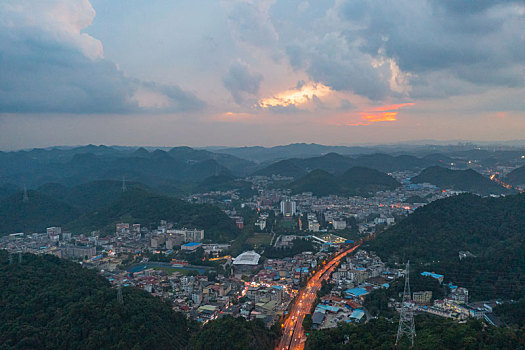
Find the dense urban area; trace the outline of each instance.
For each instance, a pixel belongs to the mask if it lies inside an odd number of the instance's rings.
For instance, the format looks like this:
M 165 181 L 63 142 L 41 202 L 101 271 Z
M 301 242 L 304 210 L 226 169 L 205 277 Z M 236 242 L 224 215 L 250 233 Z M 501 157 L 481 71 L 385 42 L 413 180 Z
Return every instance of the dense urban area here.
M 161 300 L 187 323 L 188 339 L 175 346 L 210 349 L 228 339 L 232 348 L 254 347 L 246 343 L 237 343 L 243 329 L 248 333 L 259 332 L 264 339 L 254 340 L 263 348 L 341 348 L 360 333 L 393 332 L 385 343 L 411 346 L 417 333 L 416 345 L 431 344 L 435 336 L 427 329 L 462 327 L 475 334 L 480 329 L 491 329 L 473 336 L 472 344 L 503 344 L 502 347 L 524 346 L 525 267 L 523 263 L 525 200 L 521 191 L 525 190 L 524 149 L 479 149 L 467 144 L 449 148 L 413 150 L 391 155 L 372 153 L 357 156 L 327 152 L 311 157 L 293 154 L 264 162 L 228 154 L 185 148 L 169 150 L 123 149 L 89 146 L 83 148 L 22 151 L 0 154 L 0 160 L 14 167 L 3 176 L 0 209 L 1 231 L 0 248 L 6 251 L 1 260 L 2 280 L 12 284 L 16 268 L 29 264 L 56 264 L 56 260 L 37 261 L 33 255 L 55 256 L 102 275 L 114 292 L 111 308 L 135 302 L 132 290 L 142 290 Z M 24 340 L 10 327 L 30 321 L 18 319 L 0 326 L 0 343 L 8 347 L 24 347 Z M 0 304 L 2 319 L 22 317 L 9 304 L 5 291 Z M 157 172 L 165 176 L 172 168 L 186 175 L 169 183 L 152 177 Z M 486 248 L 503 244 L 514 253 L 485 254 Z M 408 328 L 395 336 L 400 317 Z M 82 168 L 94 162 L 99 168 L 96 173 Z M 20 170 L 26 165 L 35 172 L 30 176 Z M 253 327 L 235 323 L 253 321 Z

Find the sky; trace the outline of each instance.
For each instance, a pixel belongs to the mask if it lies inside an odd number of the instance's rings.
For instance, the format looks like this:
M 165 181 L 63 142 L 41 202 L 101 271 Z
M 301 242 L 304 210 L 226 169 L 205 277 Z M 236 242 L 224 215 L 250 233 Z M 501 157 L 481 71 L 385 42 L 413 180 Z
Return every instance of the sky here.
M 347 145 L 391 143 L 423 139 L 489 141 L 525 139 L 525 1 L 453 0 L 331 0 L 315 1 L 293 0 L 140 0 L 0 0 L 0 150 L 60 145 L 101 144 L 117 145 L 200 146 L 268 146 L 298 142 Z

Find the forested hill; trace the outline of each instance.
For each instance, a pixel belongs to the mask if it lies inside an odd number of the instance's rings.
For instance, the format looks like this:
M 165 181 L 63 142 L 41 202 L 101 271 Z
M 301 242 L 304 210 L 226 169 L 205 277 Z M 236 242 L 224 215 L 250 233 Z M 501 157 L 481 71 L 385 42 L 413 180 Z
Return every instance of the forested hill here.
M 506 176 L 505 181 L 512 185 L 525 185 L 525 166 L 524 166 L 517 168 L 512 171 Z
M 123 305 L 117 302 L 117 290 L 111 287 L 107 281 L 93 271 L 81 268 L 80 265 L 48 255 L 38 255 L 24 254 L 21 265 L 16 258 L 15 263 L 9 265 L 7 251 L 0 251 L 0 348 L 4 349 L 184 349 L 188 345 L 190 337 L 197 329 L 197 325 L 185 318 L 182 314 L 174 312 L 167 304 L 143 291 L 131 288 L 123 288 Z
M 417 176 L 410 180 L 414 183 L 430 183 L 442 188 L 448 188 L 461 191 L 465 191 L 483 195 L 496 194 L 508 194 L 512 192 L 499 184 L 482 175 L 471 169 L 465 170 L 453 170 L 437 166 L 433 166 L 424 170 Z
M 126 192 L 122 193 L 120 181 L 98 181 L 71 187 L 55 184 L 46 185 L 36 191 L 28 191 L 28 199 L 24 200 L 23 192 L 18 192 L 0 201 L 0 235 L 17 232 L 43 232 L 47 226 L 61 226 L 73 233 L 89 233 L 94 230 L 100 230 L 104 232 L 114 232 L 116 222 L 122 222 L 139 223 L 143 225 L 157 225 L 160 220 L 167 220 L 183 226 L 205 229 L 205 239 L 216 241 L 228 241 L 236 237 L 238 230 L 232 220 L 218 208 L 210 205 L 191 204 L 179 199 L 157 194 L 149 190 L 143 185 L 136 183 L 130 183 Z
M 106 206 L 80 216 L 75 220 L 64 226 L 74 232 L 81 231 L 88 231 L 98 229 L 114 230 L 114 225 L 119 221 L 139 223 L 143 225 L 157 224 L 161 219 L 172 221 L 180 226 L 201 228 L 205 230 L 205 239 L 221 242 L 228 241 L 235 238 L 239 231 L 232 220 L 218 208 L 211 205 L 193 204 L 174 198 L 160 195 L 138 189 L 121 194 L 117 199 Z
M 377 170 L 361 167 L 352 167 L 341 175 L 336 176 L 322 170 L 315 170 L 286 186 L 290 188 L 294 193 L 311 192 L 315 195 L 319 196 L 334 195 L 367 195 L 368 193 L 383 190 L 392 190 L 400 186 L 400 183 L 390 176 Z
M 164 349 L 168 350 L 195 349 L 230 349 L 234 350 L 253 349 L 272 350 L 281 330 L 278 325 L 269 330 L 261 321 L 249 322 L 242 318 L 235 319 L 231 317 L 220 318 L 201 327 L 195 322 L 187 319 L 183 314 L 174 312 L 170 305 L 142 290 L 131 287 L 122 288 L 123 304 L 118 302 L 116 289 L 111 287 L 108 281 L 93 270 L 83 269 L 79 264 L 49 255 L 23 254 L 21 264 L 16 256 L 11 265 L 6 250 L 0 250 L 0 349 L 135 349 Z
M 445 280 L 454 282 L 470 289 L 475 298 L 519 298 L 525 295 L 525 199 L 525 194 L 496 198 L 483 198 L 469 193 L 436 201 L 420 208 L 393 227 L 377 235 L 376 239 L 368 243 L 368 249 L 375 251 L 385 260 L 404 262 L 409 259 L 416 268 L 431 270 L 445 275 Z M 469 251 L 476 256 L 460 260 L 459 251 Z

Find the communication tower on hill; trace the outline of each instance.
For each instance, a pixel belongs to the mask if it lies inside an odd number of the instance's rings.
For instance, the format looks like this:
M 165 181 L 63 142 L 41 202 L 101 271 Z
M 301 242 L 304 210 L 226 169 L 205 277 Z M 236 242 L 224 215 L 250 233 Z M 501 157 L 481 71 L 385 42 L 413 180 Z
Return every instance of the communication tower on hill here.
M 29 200 L 27 189 L 28 188 L 24 185 L 23 201 L 24 202 L 28 202 Z
M 125 178 L 123 175 L 122 180 L 122 186 L 121 188 L 122 192 L 126 192 L 127 190 Z

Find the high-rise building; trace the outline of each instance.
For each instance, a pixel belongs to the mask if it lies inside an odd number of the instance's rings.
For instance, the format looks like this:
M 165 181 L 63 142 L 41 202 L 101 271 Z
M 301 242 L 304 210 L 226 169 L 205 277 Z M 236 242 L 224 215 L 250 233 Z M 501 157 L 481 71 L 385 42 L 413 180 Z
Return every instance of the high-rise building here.
M 285 200 L 280 202 L 281 214 L 284 216 L 295 216 L 296 214 L 296 202 L 291 200 Z

